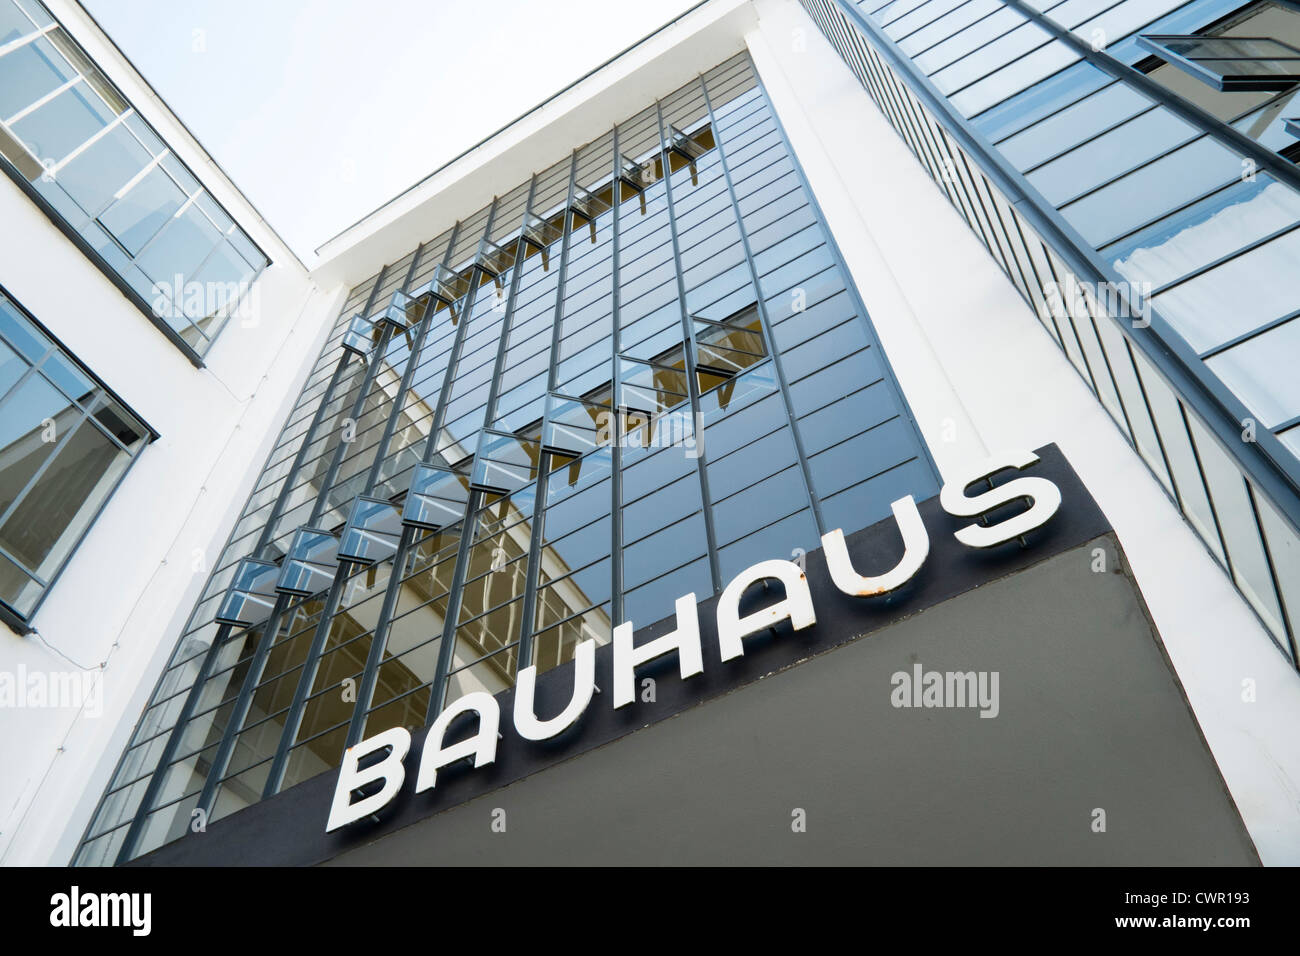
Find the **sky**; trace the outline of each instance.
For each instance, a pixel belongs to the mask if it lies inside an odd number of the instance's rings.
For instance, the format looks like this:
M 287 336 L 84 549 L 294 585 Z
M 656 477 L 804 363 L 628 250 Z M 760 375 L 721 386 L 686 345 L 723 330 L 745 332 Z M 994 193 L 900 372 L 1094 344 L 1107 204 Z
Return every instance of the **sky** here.
M 81 0 L 95 18 L 291 248 L 310 265 L 314 249 L 451 158 L 694 4 L 693 0 L 161 0 Z

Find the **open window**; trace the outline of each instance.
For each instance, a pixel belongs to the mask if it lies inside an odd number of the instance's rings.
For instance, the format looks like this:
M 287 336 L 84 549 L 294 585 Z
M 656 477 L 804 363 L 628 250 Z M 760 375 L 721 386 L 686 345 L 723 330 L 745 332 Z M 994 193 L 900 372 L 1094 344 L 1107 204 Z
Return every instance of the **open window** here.
M 1300 49 L 1280 40 L 1267 37 L 1160 35 L 1139 35 L 1138 43 L 1170 64 L 1222 91 L 1283 91 L 1300 82 Z
M 471 488 L 495 494 L 507 495 L 519 490 L 537 477 L 542 450 L 540 442 L 515 435 L 484 430 L 481 434 L 479 450 L 475 458 L 471 480 Z
M 701 393 L 726 382 L 766 357 L 766 351 L 756 304 L 750 304 L 718 322 L 695 317 L 693 321 L 696 344 L 696 367 Z
M 270 615 L 276 601 L 276 584 L 281 571 L 280 566 L 272 562 L 246 558 L 239 563 L 222 603 L 215 616 L 216 623 L 234 626 L 251 626 L 265 621 Z
M 515 254 L 512 248 L 504 247 L 484 237 L 479 244 L 474 263 L 477 267 L 494 281 L 499 289 L 503 287 L 503 276 L 515 263 Z
M 454 271 L 440 262 L 434 268 L 432 273 L 424 285 L 412 291 L 409 295 L 417 299 L 427 295 L 450 311 L 453 324 L 457 323 L 459 318 L 456 308 L 457 303 L 471 290 L 471 281 L 465 275 Z
M 374 564 L 392 557 L 396 553 L 400 539 L 402 526 L 400 509 L 390 501 L 367 496 L 358 496 L 353 505 L 338 546 L 338 557 L 360 564 Z
M 550 262 L 549 258 L 551 246 L 560 241 L 563 236 L 562 216 L 560 224 L 529 211 L 525 213 L 525 219 L 521 234 L 526 248 L 525 256 L 530 255 L 534 252 L 540 253 L 544 272 L 549 270 Z
M 675 172 L 684 166 L 689 166 L 692 184 L 698 186 L 698 173 L 695 161 L 707 153 L 711 145 L 697 136 L 690 135 L 669 124 L 667 139 L 664 143 L 664 150 L 668 155 L 671 172 Z
M 326 590 L 333 581 L 338 569 L 338 537 L 329 531 L 302 526 L 296 531 L 288 551 L 284 557 L 276 587 L 277 592 L 300 596 L 309 596 Z
M 591 241 L 594 245 L 597 238 L 597 223 L 598 217 L 611 209 L 610 204 L 596 194 L 576 184 L 573 187 L 573 194 L 569 207 L 570 212 L 573 217 L 573 228 L 576 229 L 579 220 L 587 224 L 589 228 Z
M 1134 65 L 1178 98 L 1199 107 L 1261 145 L 1293 161 L 1300 159 L 1300 141 L 1287 127 L 1287 118 L 1300 115 L 1295 99 L 1300 92 L 1300 11 L 1272 0 L 1257 0 L 1201 27 L 1194 35 L 1147 34 L 1136 37 L 1138 46 L 1151 54 Z
M 401 521 L 406 526 L 428 531 L 439 531 L 463 520 L 468 507 L 469 485 L 467 477 L 452 470 L 422 463 L 414 469 L 404 505 Z

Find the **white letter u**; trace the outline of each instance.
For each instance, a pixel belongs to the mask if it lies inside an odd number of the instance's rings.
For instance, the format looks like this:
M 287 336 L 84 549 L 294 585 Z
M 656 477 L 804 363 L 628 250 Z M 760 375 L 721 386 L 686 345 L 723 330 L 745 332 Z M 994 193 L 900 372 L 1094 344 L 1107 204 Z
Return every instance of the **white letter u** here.
M 862 576 L 853 569 L 842 531 L 837 529 L 822 536 L 823 551 L 834 584 L 842 593 L 862 597 L 881 595 L 897 589 L 909 581 L 921 567 L 928 556 L 929 546 L 928 535 L 912 495 L 893 501 L 891 508 L 904 543 L 904 555 L 893 569 L 879 576 Z

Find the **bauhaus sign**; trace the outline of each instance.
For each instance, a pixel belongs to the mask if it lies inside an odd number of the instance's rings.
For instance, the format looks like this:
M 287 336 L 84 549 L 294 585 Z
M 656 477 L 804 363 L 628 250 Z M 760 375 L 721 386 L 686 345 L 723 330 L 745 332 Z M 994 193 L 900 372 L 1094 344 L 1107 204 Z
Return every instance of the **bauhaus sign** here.
M 1013 450 L 989 458 L 964 478 L 946 483 L 938 499 L 947 516 L 975 520 L 956 529 L 952 536 L 968 549 L 992 549 L 1025 536 L 1046 524 L 1059 510 L 1062 495 L 1056 483 L 1037 475 L 1020 475 L 993 486 L 991 478 L 1009 469 L 1024 471 L 1040 461 L 1034 452 Z M 745 657 L 747 641 L 777 627 L 799 632 L 816 626 L 818 614 L 805 570 L 789 560 L 768 559 L 739 572 L 719 595 L 714 609 L 719 665 Z M 397 727 L 378 733 L 345 752 L 335 786 L 326 829 L 327 833 L 372 816 L 389 804 L 403 787 L 412 737 L 408 729 Z M 473 691 L 452 702 L 428 729 L 418 761 L 414 790 L 417 794 L 437 788 L 439 771 L 458 761 L 469 760 L 477 769 L 495 762 L 502 731 L 501 707 L 496 696 Z M 854 568 L 841 530 L 825 533 L 819 557 L 837 592 L 863 602 L 885 599 L 902 589 L 922 570 L 930 554 L 931 538 L 915 501 L 909 496 L 892 502 L 893 519 L 903 543 L 902 554 L 888 571 L 867 577 Z M 634 642 L 632 621 L 615 626 L 612 643 L 612 709 L 621 710 L 635 705 L 634 683 L 639 669 L 674 654 L 682 681 L 703 675 L 705 666 L 697 595 L 685 594 L 675 601 L 675 628 L 639 645 Z M 553 716 L 541 718 L 535 709 L 536 667 L 519 670 L 510 718 L 513 732 L 521 741 L 546 742 L 577 724 L 591 705 L 596 686 L 596 645 L 586 640 L 574 649 L 572 690 L 566 705 Z M 769 586 L 772 581 L 780 583 L 783 596 L 754 610 L 743 600 L 755 585 Z M 446 744 L 452 722 L 469 713 L 477 716 L 477 729 L 470 737 Z M 987 482 L 988 490 L 970 495 L 966 491 L 977 482 Z

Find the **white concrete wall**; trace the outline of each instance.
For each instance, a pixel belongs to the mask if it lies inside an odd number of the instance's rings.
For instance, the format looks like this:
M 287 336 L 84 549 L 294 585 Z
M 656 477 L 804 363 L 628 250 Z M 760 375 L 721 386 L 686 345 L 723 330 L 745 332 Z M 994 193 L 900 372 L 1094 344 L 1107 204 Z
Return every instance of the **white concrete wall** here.
M 0 182 L 0 283 L 162 436 L 145 449 L 75 553 L 33 620 L 38 633 L 22 638 L 0 627 L 0 671 L 55 672 L 102 669 L 104 711 L 97 718 L 73 709 L 0 708 L 0 862 L 7 864 L 67 863 L 231 528 L 342 301 L 343 289 L 320 290 L 299 263 L 73 3 L 47 4 L 179 155 L 275 262 L 252 288 L 255 318 L 245 327 L 234 318 L 216 342 L 199 370 L 82 255 L 6 176 Z
M 893 367 L 942 472 L 954 477 L 992 450 L 1058 443 L 1114 526 L 1206 738 L 1265 864 L 1300 864 L 1300 679 L 1266 635 L 1262 626 L 998 267 L 795 0 L 756 0 L 760 24 L 747 38 L 752 56 L 853 275 Z M 1244 678 L 1257 681 L 1257 702 L 1242 702 Z

